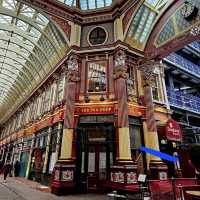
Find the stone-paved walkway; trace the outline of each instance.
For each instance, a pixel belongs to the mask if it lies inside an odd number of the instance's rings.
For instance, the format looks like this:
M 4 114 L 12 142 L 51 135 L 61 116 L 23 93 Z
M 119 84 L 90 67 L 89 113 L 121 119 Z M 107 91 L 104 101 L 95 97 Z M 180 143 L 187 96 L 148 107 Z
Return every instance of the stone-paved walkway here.
M 105 195 L 101 194 L 81 194 L 75 195 L 77 194 L 72 195 L 62 196 L 59 197 L 54 195 L 50 193 L 48 188 L 46 188 L 35 182 L 20 178 L 8 178 L 6 182 L 3 181 L 1 176 L 0 178 L 0 200 L 106 200 L 110 199 Z M 45 191 L 40 191 L 41 189 Z

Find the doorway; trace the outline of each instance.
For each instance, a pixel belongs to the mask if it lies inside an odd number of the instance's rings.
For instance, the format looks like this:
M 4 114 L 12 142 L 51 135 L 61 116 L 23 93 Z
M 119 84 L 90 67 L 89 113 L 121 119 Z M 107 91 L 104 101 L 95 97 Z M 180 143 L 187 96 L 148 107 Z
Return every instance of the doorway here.
M 77 168 L 77 189 L 81 192 L 89 192 L 102 191 L 104 187 L 104 183 L 106 182 L 108 175 L 109 170 L 111 165 L 113 165 L 115 155 L 114 148 L 114 131 L 113 126 L 97 125 L 99 126 L 91 126 L 83 127 L 79 128 L 77 135 L 77 164 L 76 162 Z

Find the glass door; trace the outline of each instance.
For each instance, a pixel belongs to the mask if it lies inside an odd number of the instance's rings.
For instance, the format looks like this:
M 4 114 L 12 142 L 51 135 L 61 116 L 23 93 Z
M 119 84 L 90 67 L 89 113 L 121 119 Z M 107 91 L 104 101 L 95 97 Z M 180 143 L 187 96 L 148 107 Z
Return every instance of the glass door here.
M 98 190 L 102 188 L 103 186 L 103 182 L 105 182 L 106 181 L 107 173 L 108 160 L 107 151 L 106 145 L 100 144 L 97 144 L 93 145 L 89 145 L 88 150 L 88 165 L 87 176 L 88 186 L 88 190 Z

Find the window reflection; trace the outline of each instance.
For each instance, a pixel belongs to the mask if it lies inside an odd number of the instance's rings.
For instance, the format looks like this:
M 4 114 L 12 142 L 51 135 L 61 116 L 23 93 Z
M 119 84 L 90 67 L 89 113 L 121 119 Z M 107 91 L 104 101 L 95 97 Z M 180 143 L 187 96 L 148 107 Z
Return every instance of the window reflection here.
M 105 92 L 106 90 L 106 64 L 104 63 L 99 62 L 97 63 L 89 63 L 88 66 L 88 92 Z
M 152 93 L 153 99 L 159 101 L 160 100 L 159 87 L 159 81 L 158 76 L 154 76 L 154 78 L 152 82 Z

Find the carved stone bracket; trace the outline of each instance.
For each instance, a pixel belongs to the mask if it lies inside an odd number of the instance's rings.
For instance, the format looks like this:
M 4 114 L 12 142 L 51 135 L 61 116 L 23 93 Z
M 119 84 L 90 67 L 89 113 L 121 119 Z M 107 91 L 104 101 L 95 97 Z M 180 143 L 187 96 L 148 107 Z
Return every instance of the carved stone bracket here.
M 119 49 L 121 50 L 118 50 L 115 56 L 114 66 L 114 70 L 113 75 L 114 79 L 122 78 L 127 79 L 128 77 L 127 72 L 126 59 L 126 55 L 124 51 L 125 50 Z
M 76 71 L 68 71 L 67 74 L 67 78 L 68 82 L 79 82 L 80 81 L 80 77 L 78 72 Z
M 122 78 L 127 79 L 128 77 L 127 72 L 127 68 L 125 67 L 115 67 L 114 70 L 113 74 L 113 78 L 116 79 Z
M 154 78 L 155 74 L 155 70 L 157 66 L 160 66 L 160 62 L 159 61 L 151 60 L 147 60 L 149 61 L 145 61 L 145 62 L 140 64 L 139 62 L 138 66 L 138 70 L 142 71 L 141 72 L 142 77 L 144 81 L 144 85 L 152 85 Z
M 78 56 L 76 55 L 71 55 L 67 61 L 66 65 L 67 67 L 67 72 L 66 77 L 67 75 L 67 80 L 72 82 L 76 82 L 80 81 L 79 69 Z

